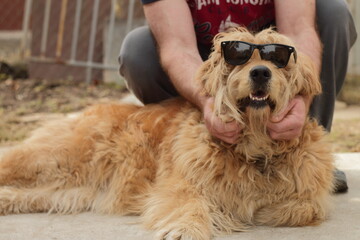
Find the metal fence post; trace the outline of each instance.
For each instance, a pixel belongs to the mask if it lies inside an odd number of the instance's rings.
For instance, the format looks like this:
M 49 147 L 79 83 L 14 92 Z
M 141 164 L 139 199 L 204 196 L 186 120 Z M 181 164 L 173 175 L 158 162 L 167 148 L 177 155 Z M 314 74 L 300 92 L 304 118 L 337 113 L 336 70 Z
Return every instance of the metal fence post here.
M 92 18 L 91 29 L 89 44 L 88 53 L 87 65 L 86 74 L 86 83 L 89 84 L 90 84 L 92 76 L 92 67 L 93 69 L 92 62 L 93 56 L 95 43 L 96 33 L 96 29 L 98 17 L 99 4 L 99 0 L 95 0 L 93 8 Z
M 77 0 L 76 3 L 74 26 L 73 31 L 71 47 L 70 59 L 69 63 L 74 63 L 76 58 L 77 48 L 79 33 L 80 24 L 81 12 L 82 4 L 82 0 Z
M 114 29 L 115 23 L 115 10 L 116 0 L 111 0 L 111 12 L 109 22 L 108 32 L 107 37 L 106 46 L 105 56 L 109 56 L 110 54 L 112 44 L 113 40 Z M 107 64 L 108 59 L 105 59 L 106 62 L 105 63 Z
M 26 0 L 24 8 L 24 15 L 23 19 L 22 28 L 23 34 L 21 42 L 21 50 L 20 48 L 21 53 L 21 57 L 24 58 L 26 56 L 26 52 L 29 47 L 28 45 L 29 33 L 29 28 L 30 18 L 31 12 L 32 0 Z
M 128 13 L 126 29 L 126 33 L 130 32 L 131 28 L 132 29 L 134 14 L 135 0 L 129 0 Z
M 42 32 L 41 47 L 41 56 L 44 57 L 46 52 L 47 42 L 49 26 L 51 6 L 51 0 L 47 0 L 46 3 L 45 7 L 44 20 Z

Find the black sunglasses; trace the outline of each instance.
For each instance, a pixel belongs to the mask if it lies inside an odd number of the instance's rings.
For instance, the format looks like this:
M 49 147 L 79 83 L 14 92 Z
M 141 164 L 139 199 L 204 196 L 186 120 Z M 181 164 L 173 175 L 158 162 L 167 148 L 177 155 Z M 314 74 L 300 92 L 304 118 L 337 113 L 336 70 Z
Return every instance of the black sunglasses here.
M 280 44 L 254 44 L 246 42 L 240 41 L 223 41 L 221 43 L 222 53 L 225 60 L 228 64 L 233 65 L 241 65 L 246 63 L 251 57 L 255 49 L 258 49 L 262 60 L 270 61 L 279 68 L 283 68 L 287 65 L 291 55 L 291 53 L 294 53 L 294 57 L 295 63 L 297 60 L 297 54 L 295 48 L 291 46 Z

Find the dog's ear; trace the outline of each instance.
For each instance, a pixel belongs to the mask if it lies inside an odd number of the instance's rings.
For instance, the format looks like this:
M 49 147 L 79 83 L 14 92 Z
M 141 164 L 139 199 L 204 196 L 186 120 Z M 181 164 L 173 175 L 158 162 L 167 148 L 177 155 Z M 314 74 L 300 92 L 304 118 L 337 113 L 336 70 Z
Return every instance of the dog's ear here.
M 231 71 L 230 67 L 225 62 L 222 57 L 221 48 L 221 43 L 223 36 L 222 32 L 221 34 L 216 35 L 213 41 L 213 46 L 212 51 L 208 59 L 204 62 L 200 68 L 197 73 L 196 78 L 199 82 L 205 94 L 210 96 L 214 96 L 222 86 L 226 85 L 226 81 L 227 77 Z
M 223 76 L 221 73 L 221 67 L 218 65 L 221 65 L 221 54 L 215 53 L 217 52 L 212 52 L 209 59 L 204 62 L 200 68 L 197 73 L 197 77 L 196 77 L 200 84 L 205 94 L 211 96 L 215 96 L 215 95 L 217 91 L 221 86 L 223 80 Z
M 298 59 L 297 65 L 298 63 L 299 67 L 299 75 L 297 81 L 295 81 L 298 88 L 298 90 L 297 94 L 303 95 L 306 96 L 313 96 L 317 95 L 321 93 L 321 88 L 320 77 L 318 72 L 316 69 L 314 62 L 307 56 L 303 54 L 301 54 Z

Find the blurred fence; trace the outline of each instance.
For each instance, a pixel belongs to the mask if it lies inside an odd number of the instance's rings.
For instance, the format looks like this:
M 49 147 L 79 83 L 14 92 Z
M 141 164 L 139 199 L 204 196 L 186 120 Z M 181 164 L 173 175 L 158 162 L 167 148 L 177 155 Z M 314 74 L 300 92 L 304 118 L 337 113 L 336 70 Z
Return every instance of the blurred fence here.
M 123 38 L 130 30 L 145 23 L 140 0 L 0 0 L 0 59 L 11 62 L 25 59 L 28 63 L 30 77 L 54 79 L 59 78 L 69 78 L 79 81 L 85 81 L 89 83 L 99 81 L 120 81 L 117 58 Z M 349 74 L 360 75 L 360 41 L 357 41 L 350 55 Z M 350 8 L 353 14 L 357 27 L 360 26 L 360 0 L 348 0 Z
M 119 81 L 117 57 L 123 37 L 133 28 L 145 23 L 139 0 L 0 0 L 0 30 L 5 30 L 15 38 L 14 31 L 18 30 L 22 35 L 20 42 L 20 55 L 26 58 L 29 62 L 28 66 L 30 77 L 54 79 L 59 78 L 68 78 L 90 82 L 103 81 Z M 9 50 L 11 51 L 13 41 L 9 41 Z M 1 17 L 2 11 L 6 15 Z

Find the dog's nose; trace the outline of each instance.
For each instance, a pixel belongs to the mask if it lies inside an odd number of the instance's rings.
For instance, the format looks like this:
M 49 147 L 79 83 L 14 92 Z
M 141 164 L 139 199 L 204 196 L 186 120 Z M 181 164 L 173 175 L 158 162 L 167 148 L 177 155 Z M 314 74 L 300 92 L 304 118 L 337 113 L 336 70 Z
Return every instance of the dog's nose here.
M 271 76 L 271 72 L 269 68 L 265 66 L 261 65 L 259 66 L 257 66 L 251 69 L 250 74 L 251 79 L 256 83 L 259 84 L 267 83 L 270 80 Z

